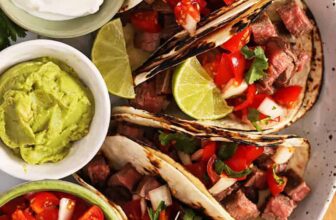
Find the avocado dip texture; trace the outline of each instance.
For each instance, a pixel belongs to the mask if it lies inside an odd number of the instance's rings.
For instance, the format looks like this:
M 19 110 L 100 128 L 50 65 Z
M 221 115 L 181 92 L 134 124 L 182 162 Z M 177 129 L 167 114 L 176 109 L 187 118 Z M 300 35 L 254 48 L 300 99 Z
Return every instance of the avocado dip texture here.
M 68 153 L 73 142 L 82 138 L 88 133 L 90 125 L 94 112 L 94 107 L 93 96 L 89 90 L 77 77 L 73 69 L 60 61 L 47 57 L 21 63 L 14 66 L 9 69 L 0 76 L 0 137 L 4 144 L 25 161 L 30 164 L 40 164 L 48 162 L 56 162 L 62 160 Z

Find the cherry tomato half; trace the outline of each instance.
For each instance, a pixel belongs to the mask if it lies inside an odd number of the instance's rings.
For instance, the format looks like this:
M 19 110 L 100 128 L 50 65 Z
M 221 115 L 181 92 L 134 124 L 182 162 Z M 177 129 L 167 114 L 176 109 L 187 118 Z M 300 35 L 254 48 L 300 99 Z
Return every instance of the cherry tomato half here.
M 104 220 L 104 215 L 103 211 L 98 207 L 99 206 L 93 205 L 89 210 L 85 212 L 83 216 L 78 219 L 80 220 Z
M 35 213 L 38 214 L 42 212 L 46 209 L 50 208 L 54 208 L 58 206 L 59 206 L 60 199 L 56 197 L 56 195 L 52 193 L 48 192 L 40 192 L 33 195 L 30 200 L 30 206 Z

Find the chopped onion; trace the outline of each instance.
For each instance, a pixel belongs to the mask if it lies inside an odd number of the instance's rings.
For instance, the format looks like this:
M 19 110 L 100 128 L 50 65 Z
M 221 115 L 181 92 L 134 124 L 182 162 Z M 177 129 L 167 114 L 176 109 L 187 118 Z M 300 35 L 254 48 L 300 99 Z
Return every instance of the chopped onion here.
M 288 161 L 293 155 L 295 151 L 295 148 L 293 147 L 288 147 L 278 146 L 275 153 L 272 157 L 272 160 L 277 164 L 282 164 L 288 162 Z
M 177 151 L 177 153 L 183 165 L 187 165 L 192 163 L 190 155 L 181 151 Z
M 238 85 L 236 81 L 233 79 L 231 79 L 226 85 L 223 90 L 222 96 L 224 99 L 228 99 L 228 98 L 242 94 L 248 87 L 248 84 L 244 81 L 243 81 Z
M 149 196 L 153 208 L 155 211 L 158 207 L 161 201 L 163 201 L 164 202 L 166 206 L 170 206 L 172 203 L 172 199 L 170 191 L 167 185 L 164 185 L 148 192 Z
M 267 97 L 266 97 L 259 106 L 257 110 L 261 113 L 265 115 L 269 116 L 273 119 L 284 115 L 284 111 L 283 108 L 276 103 L 271 99 Z
M 194 154 L 191 155 L 191 159 L 192 161 L 196 161 L 202 158 L 203 154 L 204 149 L 203 151 L 203 149 L 201 149 L 197 150 Z
M 209 190 L 210 193 L 215 196 L 216 195 L 220 193 L 225 190 L 231 186 L 237 181 L 236 179 L 225 176 L 221 176 L 221 178 L 216 182 L 214 186 L 212 186 Z
M 175 216 L 174 220 L 178 220 L 179 217 L 181 213 L 181 211 L 180 211 L 176 214 L 176 218 Z
M 61 198 L 59 208 L 58 216 L 58 220 L 71 220 L 72 218 L 73 213 L 75 208 L 75 201 L 72 200 L 67 198 Z
M 197 21 L 191 16 L 188 13 L 186 17 L 186 22 L 183 24 L 182 25 L 184 29 L 188 31 L 191 36 L 193 36 L 196 32 L 197 25 Z

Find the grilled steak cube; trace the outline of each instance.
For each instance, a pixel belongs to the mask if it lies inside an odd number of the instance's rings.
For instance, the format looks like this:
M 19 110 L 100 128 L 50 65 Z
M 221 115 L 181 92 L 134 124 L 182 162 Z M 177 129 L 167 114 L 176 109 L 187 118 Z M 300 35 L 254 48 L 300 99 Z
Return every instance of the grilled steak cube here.
M 258 44 L 264 44 L 270 37 L 274 37 L 278 35 L 274 25 L 273 24 L 267 14 L 263 14 L 256 22 L 251 25 L 251 29 L 252 31 L 254 42 Z
M 83 170 L 84 174 L 88 177 L 92 184 L 95 185 L 103 186 L 105 183 L 110 174 L 110 168 L 105 159 L 102 155 L 97 155 L 85 166 Z
M 144 130 L 136 126 L 132 125 L 128 123 L 124 123 L 124 122 L 122 123 L 118 123 L 118 125 L 117 132 L 121 135 L 122 135 L 136 139 L 142 139 L 142 138 L 144 134 Z
M 143 32 L 137 31 L 134 38 L 134 43 L 135 47 L 143 50 L 148 52 L 152 52 L 156 50 L 159 47 L 160 43 L 160 33 L 155 33 Z
M 253 219 L 259 216 L 259 211 L 256 205 L 247 198 L 244 193 L 240 190 L 239 190 L 233 194 L 230 195 L 224 202 L 224 206 L 229 213 L 234 219 L 239 220 L 248 220 Z
M 132 191 L 132 190 L 137 183 L 139 182 L 142 177 L 142 175 L 130 164 L 126 164 L 123 168 L 116 173 L 111 176 L 108 181 L 108 186 L 112 187 L 115 186 L 122 186 L 126 188 L 130 191 Z
M 293 2 L 294 3 L 288 4 L 278 9 L 277 11 L 286 27 L 289 32 L 295 36 L 298 37 L 302 36 L 302 35 L 310 32 L 313 28 L 313 26 L 311 22 L 308 18 L 304 11 L 300 7 L 298 4 Z
M 293 201 L 298 202 L 302 201 L 310 192 L 311 190 L 309 186 L 307 186 L 306 182 L 293 170 L 288 170 L 285 175 L 286 176 L 288 180 L 287 184 L 285 188 L 285 192 Z
M 270 198 L 262 215 L 262 218 L 266 220 L 287 220 L 295 208 L 296 206 L 295 202 L 288 197 L 284 195 L 280 194 L 280 195 L 273 197 Z
M 149 199 L 148 192 L 157 188 L 161 186 L 161 185 L 154 177 L 150 176 L 145 176 L 140 182 L 137 187 L 136 192 L 136 194 L 143 198 Z
M 247 181 L 245 182 L 244 186 L 247 187 L 254 187 L 258 189 L 265 189 L 267 187 L 266 180 L 266 171 L 261 170 L 257 168 L 256 167 L 253 171 L 253 173 L 249 176 Z

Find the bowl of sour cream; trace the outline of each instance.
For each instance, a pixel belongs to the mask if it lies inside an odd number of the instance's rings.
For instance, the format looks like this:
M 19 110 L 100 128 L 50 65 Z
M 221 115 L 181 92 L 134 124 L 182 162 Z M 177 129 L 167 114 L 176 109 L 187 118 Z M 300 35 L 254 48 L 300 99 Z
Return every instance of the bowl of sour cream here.
M 40 35 L 55 38 L 69 38 L 81 36 L 87 34 L 96 30 L 109 21 L 119 10 L 124 0 L 41 0 L 0 0 L 0 6 L 5 13 L 16 23 L 26 29 Z

